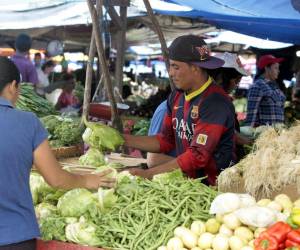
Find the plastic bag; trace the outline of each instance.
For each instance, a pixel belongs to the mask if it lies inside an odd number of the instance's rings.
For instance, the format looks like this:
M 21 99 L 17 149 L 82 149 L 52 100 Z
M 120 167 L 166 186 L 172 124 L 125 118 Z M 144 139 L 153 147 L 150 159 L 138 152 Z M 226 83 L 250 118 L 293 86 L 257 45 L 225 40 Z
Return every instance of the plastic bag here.
M 249 207 L 254 206 L 256 205 L 256 201 L 255 198 L 248 194 L 238 194 L 238 195 L 240 199 L 241 204 L 240 205 L 241 208 L 245 207 Z
M 224 214 L 232 212 L 240 208 L 241 204 L 240 198 L 238 194 L 230 193 L 223 193 L 225 194 L 221 194 L 216 197 L 211 204 L 210 210 L 209 213 L 212 214 Z
M 248 226 L 259 227 L 267 227 L 271 225 L 276 222 L 277 218 L 277 213 L 271 209 L 266 207 L 254 206 L 250 207 L 241 208 L 234 212 L 234 213 L 242 223 Z

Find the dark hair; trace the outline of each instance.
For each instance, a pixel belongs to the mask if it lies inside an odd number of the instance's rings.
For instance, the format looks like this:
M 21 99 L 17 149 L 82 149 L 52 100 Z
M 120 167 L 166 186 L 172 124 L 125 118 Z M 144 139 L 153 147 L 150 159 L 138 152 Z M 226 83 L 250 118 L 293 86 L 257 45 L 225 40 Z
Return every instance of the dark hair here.
M 16 49 L 21 52 L 26 52 L 30 50 L 32 42 L 31 38 L 26 34 L 23 33 L 17 36 L 19 37 L 16 38 L 15 45 Z
M 41 69 L 44 71 L 47 67 L 54 67 L 55 65 L 55 63 L 51 60 L 50 60 L 46 62 L 42 65 Z
M 254 81 L 261 77 L 265 72 L 265 68 L 261 69 L 260 69 L 257 67 L 256 75 L 254 77 Z M 266 67 L 268 67 L 267 65 Z
M 13 81 L 15 80 L 18 84 L 20 81 L 20 73 L 18 69 L 14 63 L 6 57 L 0 57 L 0 94 L 6 86 L 7 85 Z
M 222 68 L 222 86 L 225 91 L 228 91 L 230 85 L 230 81 L 239 77 L 242 77 L 242 74 L 238 72 L 238 71 L 233 68 Z
M 37 56 L 41 57 L 41 53 L 39 52 L 38 52 L 34 54 L 35 58 Z
M 242 76 L 243 75 L 236 70 L 237 69 L 231 68 L 222 68 L 224 67 L 208 71 L 208 74 L 213 77 L 215 81 L 217 81 L 226 92 L 228 92 L 230 85 L 230 81 L 233 79 L 235 79 Z

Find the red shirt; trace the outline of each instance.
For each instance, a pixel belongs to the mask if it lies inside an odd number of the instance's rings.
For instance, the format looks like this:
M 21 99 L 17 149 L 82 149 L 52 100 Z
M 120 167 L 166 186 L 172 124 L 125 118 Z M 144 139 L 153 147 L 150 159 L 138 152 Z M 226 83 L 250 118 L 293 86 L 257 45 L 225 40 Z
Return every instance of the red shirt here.
M 57 102 L 58 102 L 60 108 L 64 108 L 69 106 L 73 106 L 77 104 L 78 104 L 78 100 L 77 99 L 72 93 L 68 93 L 64 91 L 63 91 L 59 97 Z

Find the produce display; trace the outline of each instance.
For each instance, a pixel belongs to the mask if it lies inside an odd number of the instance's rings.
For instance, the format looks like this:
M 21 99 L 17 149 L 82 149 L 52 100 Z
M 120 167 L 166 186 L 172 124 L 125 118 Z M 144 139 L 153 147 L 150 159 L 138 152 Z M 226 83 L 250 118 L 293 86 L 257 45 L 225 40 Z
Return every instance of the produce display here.
M 43 239 L 48 240 L 53 239 L 72 242 L 84 245 L 97 246 L 107 249 L 140 249 L 155 250 L 161 245 L 167 243 L 176 227 L 183 225 L 189 226 L 192 221 L 205 220 L 210 218 L 209 210 L 211 202 L 216 197 L 217 192 L 203 184 L 198 180 L 191 180 L 184 177 L 180 171 L 175 171 L 170 173 L 157 175 L 152 181 L 131 176 L 127 172 L 122 172 L 116 176 L 118 183 L 115 189 L 100 189 L 94 193 L 84 189 L 76 189 L 63 193 L 54 200 L 49 198 L 48 189 L 53 198 L 56 193 L 38 178 L 31 178 L 32 191 L 36 201 L 36 212 L 38 217 Z
M 134 124 L 132 132 L 133 135 L 138 135 L 143 136 L 148 135 L 148 131 L 150 126 L 150 121 L 146 119 L 142 119 L 138 121 Z
M 44 126 L 47 130 L 49 134 L 48 138 L 51 146 L 56 147 L 54 148 L 59 147 L 72 146 L 77 144 L 81 142 L 82 140 L 82 134 L 84 130 L 80 125 L 80 118 L 70 118 L 52 115 L 50 115 L 40 118 L 40 119 Z
M 16 106 L 19 109 L 26 111 L 34 112 L 38 117 L 41 117 L 49 115 L 54 115 L 58 114 L 53 105 L 48 101 L 44 98 L 37 95 L 32 84 L 21 84 L 20 89 L 20 93 Z
M 300 215 L 299 200 L 293 203 L 287 195 L 281 194 L 275 197 L 273 201 L 267 199 L 263 199 L 257 202 L 252 196 L 245 194 L 224 193 L 217 196 L 211 204 L 210 213 L 216 216 L 206 221 L 202 220 L 194 220 L 189 228 L 184 225 L 175 228 L 173 237 L 169 239 L 166 245 L 158 247 L 158 250 L 181 250 L 185 249 L 198 250 L 279 250 L 285 249 L 292 250 L 300 250 L 300 232 L 298 228 L 300 224 L 299 215 Z
M 218 186 L 220 191 L 225 191 L 238 185 L 244 181 L 245 191 L 255 197 L 269 197 L 275 191 L 277 191 L 290 184 L 294 184 L 299 185 L 300 181 L 298 179 L 300 168 L 300 125 L 298 124 L 288 129 L 284 128 L 277 128 L 269 127 L 259 135 L 255 142 L 253 151 L 250 153 L 236 165 L 221 172 L 218 179 Z
M 84 98 L 84 86 L 79 82 L 78 81 L 75 85 L 74 92 L 74 94 L 77 98 L 80 104 L 81 103 L 82 105 Z

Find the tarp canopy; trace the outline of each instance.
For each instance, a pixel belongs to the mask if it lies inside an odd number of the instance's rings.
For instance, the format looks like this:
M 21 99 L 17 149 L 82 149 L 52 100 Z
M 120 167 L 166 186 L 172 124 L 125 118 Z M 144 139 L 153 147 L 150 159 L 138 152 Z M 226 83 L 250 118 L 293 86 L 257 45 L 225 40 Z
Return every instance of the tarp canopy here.
M 271 40 L 296 44 L 300 44 L 300 0 L 216 0 L 169 0 L 166 2 L 171 2 L 192 8 L 194 10 L 188 11 L 168 11 L 156 10 L 160 13 L 171 15 L 183 16 L 193 18 L 202 18 L 218 28 L 234 31 L 248 35 Z

